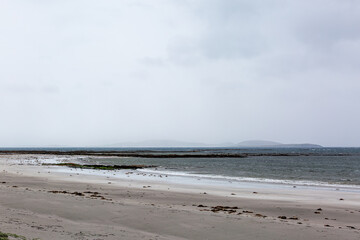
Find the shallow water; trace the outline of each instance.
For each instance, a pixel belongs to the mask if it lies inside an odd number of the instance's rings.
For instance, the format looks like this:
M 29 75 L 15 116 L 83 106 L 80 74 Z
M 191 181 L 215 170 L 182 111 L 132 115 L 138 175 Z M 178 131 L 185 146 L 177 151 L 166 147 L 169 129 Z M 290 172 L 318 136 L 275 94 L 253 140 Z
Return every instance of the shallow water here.
M 245 158 L 143 158 L 133 157 L 121 158 L 117 157 L 95 158 L 89 157 L 82 161 L 90 163 L 128 165 L 134 164 L 155 165 L 160 167 L 153 169 L 145 169 L 141 171 L 183 176 L 241 181 L 250 181 L 294 184 L 305 185 L 356 185 L 360 186 L 360 148 L 321 148 L 319 149 L 211 149 L 206 149 L 197 153 L 200 154 L 212 152 L 223 154 L 232 153 L 265 153 L 302 154 L 298 156 L 253 156 Z M 163 151 L 172 152 L 195 150 L 193 149 L 182 149 L 173 148 L 171 149 L 156 149 Z

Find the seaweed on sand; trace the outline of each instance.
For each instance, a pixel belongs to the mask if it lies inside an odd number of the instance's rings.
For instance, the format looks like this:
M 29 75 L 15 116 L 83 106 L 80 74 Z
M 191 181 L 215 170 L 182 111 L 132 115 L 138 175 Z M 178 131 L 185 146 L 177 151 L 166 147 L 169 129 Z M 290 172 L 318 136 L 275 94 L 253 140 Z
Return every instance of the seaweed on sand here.
M 4 233 L 0 231 L 0 240 L 6 240 L 14 239 L 27 240 L 27 238 L 23 236 L 11 233 Z M 38 240 L 38 238 L 34 239 L 31 240 Z M 10 236 L 10 239 L 9 238 Z

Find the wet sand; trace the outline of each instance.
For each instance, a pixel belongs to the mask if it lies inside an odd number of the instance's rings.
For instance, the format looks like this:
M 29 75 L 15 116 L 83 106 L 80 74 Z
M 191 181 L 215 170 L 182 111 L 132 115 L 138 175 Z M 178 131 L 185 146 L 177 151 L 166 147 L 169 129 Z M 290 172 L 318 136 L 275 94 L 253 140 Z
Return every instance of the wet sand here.
M 0 231 L 22 235 L 28 238 L 53 239 L 184 239 L 330 239 L 360 239 L 360 194 L 356 192 L 324 189 L 272 188 L 233 188 L 217 186 L 178 184 L 163 181 L 152 181 L 137 179 L 130 174 L 125 178 L 112 178 L 108 176 L 83 174 L 81 171 L 67 172 L 56 171 L 56 167 L 31 165 L 15 160 L 25 156 L 14 156 L 0 155 Z

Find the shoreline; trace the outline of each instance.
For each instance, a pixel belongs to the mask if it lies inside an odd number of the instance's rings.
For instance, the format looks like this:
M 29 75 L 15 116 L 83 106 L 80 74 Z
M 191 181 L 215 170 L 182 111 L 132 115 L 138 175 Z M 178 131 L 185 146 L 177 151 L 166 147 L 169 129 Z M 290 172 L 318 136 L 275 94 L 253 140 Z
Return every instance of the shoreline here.
M 316 181 L 304 180 L 289 180 L 257 178 L 245 177 L 237 177 L 217 175 L 193 174 L 191 173 L 175 171 L 157 170 L 149 169 L 148 168 L 137 170 L 146 173 L 151 173 L 159 175 L 166 175 L 181 178 L 188 178 L 206 180 L 210 182 L 209 184 L 225 184 L 230 182 L 234 185 L 238 184 L 240 188 L 245 186 L 243 185 L 254 185 L 251 187 L 256 187 L 256 185 L 268 186 L 270 188 L 302 188 L 314 190 L 324 189 L 325 190 L 360 192 L 360 185 L 344 184 L 336 184 Z M 196 183 L 195 179 L 193 182 Z
M 141 237 L 156 239 L 235 239 L 241 236 L 247 239 L 313 239 L 325 236 L 329 239 L 358 239 L 360 235 L 360 197 L 358 193 L 323 189 L 283 188 L 264 187 L 258 184 L 244 183 L 238 188 L 221 185 L 180 183 L 171 177 L 147 176 L 136 173 L 126 174 L 124 170 L 117 178 L 118 172 L 98 170 L 95 175 L 90 171 L 58 168 L 53 166 L 36 166 L 42 161 L 51 161 L 50 158 L 26 155 L 7 157 L 0 155 L 0 179 L 5 184 L 0 184 L 0 210 L 5 213 L 0 218 L 0 232 L 13 232 L 24 236 L 43 239 L 96 239 L 90 234 L 98 234 L 97 239 L 117 239 L 121 235 L 123 239 L 137 239 Z M 28 227 L 30 219 L 39 225 L 44 229 Z M 59 230 L 54 232 L 54 226 L 60 226 L 68 235 L 61 235 Z M 98 192 L 105 199 L 89 194 L 85 192 Z M 17 228 L 11 220 L 16 218 L 22 229 Z M 51 222 L 46 229 L 44 217 Z M 239 209 L 214 208 L 230 206 Z M 79 229 L 86 235 L 81 238 Z M 100 225 L 93 229 L 93 224 Z M 27 220 L 26 214 L 32 217 Z M 62 159 L 72 159 L 70 156 Z M 278 218 L 282 216 L 287 219 Z M 74 224 L 72 228 L 70 222 Z
M 40 154 L 22 155 L 11 154 L 9 155 L 0 155 L 9 157 L 13 156 L 17 159 L 21 159 L 25 156 L 28 156 L 19 164 L 24 165 L 36 165 L 42 168 L 51 168 L 55 171 L 61 173 L 67 173 L 76 172 L 88 175 L 99 175 L 100 171 L 102 176 L 104 173 L 106 176 L 125 180 L 125 177 L 131 177 L 141 181 L 161 181 L 166 179 L 155 178 L 164 176 L 169 183 L 176 184 L 185 182 L 190 186 L 202 185 L 217 186 L 233 188 L 267 188 L 282 189 L 293 188 L 313 190 L 321 190 L 349 192 L 360 192 L 360 185 L 330 183 L 306 180 L 272 179 L 266 179 L 246 177 L 237 177 L 216 175 L 198 174 L 194 174 L 186 172 L 168 170 L 162 167 L 152 166 L 123 165 L 127 168 L 134 166 L 134 169 L 123 169 L 117 170 L 103 171 L 87 169 L 79 169 L 58 165 L 59 164 L 74 164 L 85 165 L 89 163 L 84 164 L 83 160 L 88 158 L 88 155 L 64 155 Z M 108 158 L 112 158 L 112 156 L 90 156 L 94 159 L 98 158 L 102 160 Z M 136 174 L 127 175 L 128 172 Z M 144 177 L 146 176 L 153 176 L 150 178 Z M 30 158 L 37 159 L 35 161 Z M 116 172 L 116 176 L 112 175 Z

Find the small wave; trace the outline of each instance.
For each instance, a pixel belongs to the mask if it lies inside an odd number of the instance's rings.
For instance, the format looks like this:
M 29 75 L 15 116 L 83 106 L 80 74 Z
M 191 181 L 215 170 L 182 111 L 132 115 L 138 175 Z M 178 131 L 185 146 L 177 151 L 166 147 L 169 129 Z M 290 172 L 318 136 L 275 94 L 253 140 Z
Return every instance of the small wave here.
M 293 185 L 304 186 L 325 187 L 338 188 L 347 188 L 360 189 L 359 185 L 342 184 L 323 182 L 319 181 L 297 180 L 291 180 L 273 179 L 263 178 L 241 177 L 235 177 L 219 175 L 207 174 L 197 174 L 185 172 L 177 171 L 169 171 L 162 169 L 138 169 L 138 171 L 146 173 L 150 173 L 162 175 L 166 175 L 182 177 L 190 177 L 195 178 L 210 179 L 223 181 L 252 182 L 260 183 L 279 184 Z

